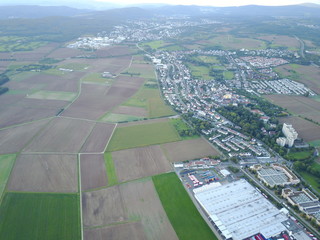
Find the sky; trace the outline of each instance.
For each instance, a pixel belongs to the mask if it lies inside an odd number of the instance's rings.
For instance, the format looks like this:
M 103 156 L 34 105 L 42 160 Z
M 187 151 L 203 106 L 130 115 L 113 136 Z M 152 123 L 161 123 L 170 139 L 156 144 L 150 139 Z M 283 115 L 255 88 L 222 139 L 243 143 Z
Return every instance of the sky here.
M 290 5 L 304 3 L 308 2 L 309 3 L 315 3 L 320 4 L 320 0 L 210 0 L 173 0 L 175 1 L 169 0 L 119 0 L 115 3 L 128 4 L 153 3 L 164 3 L 177 5 L 181 4 L 182 5 L 192 5 L 215 6 L 231 6 L 252 5 L 250 4 L 259 5 L 269 5 L 273 6 L 284 5 Z M 112 2 L 109 0 L 97 0 L 95 1 L 104 2 Z

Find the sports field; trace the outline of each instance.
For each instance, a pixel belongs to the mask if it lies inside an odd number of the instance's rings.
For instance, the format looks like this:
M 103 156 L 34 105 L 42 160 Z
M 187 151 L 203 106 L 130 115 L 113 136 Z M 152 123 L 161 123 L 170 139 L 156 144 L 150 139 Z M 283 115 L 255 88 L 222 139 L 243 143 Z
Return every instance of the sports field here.
M 80 240 L 80 222 L 79 197 L 74 194 L 49 194 L 7 193 L 4 198 L 0 210 L 0 239 L 11 240 L 20 240 L 24 239 L 41 240 L 72 240 Z
M 179 135 L 173 126 L 170 122 L 166 121 L 167 122 L 161 122 L 150 124 L 137 125 L 133 126 L 125 127 L 120 127 L 116 129 L 112 138 L 107 148 L 107 151 L 117 151 L 119 150 L 145 146 L 163 143 L 177 141 L 181 140 Z
M 154 176 L 153 181 L 157 192 L 164 208 L 170 221 L 180 240 L 191 240 L 189 239 L 198 240 L 217 239 L 211 230 L 198 211 L 179 180 L 175 173 L 168 173 L 162 175 Z

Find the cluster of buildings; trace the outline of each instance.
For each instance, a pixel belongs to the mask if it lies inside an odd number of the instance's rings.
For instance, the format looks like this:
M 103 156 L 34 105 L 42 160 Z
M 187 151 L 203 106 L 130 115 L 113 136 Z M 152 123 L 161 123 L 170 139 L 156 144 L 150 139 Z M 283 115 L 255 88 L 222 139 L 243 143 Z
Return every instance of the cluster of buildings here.
M 282 190 L 282 197 L 283 197 L 288 200 L 289 203 L 293 206 L 297 206 L 301 212 L 305 213 L 309 218 L 312 218 L 316 220 L 319 225 L 320 225 L 320 205 L 319 198 L 313 194 L 310 190 L 306 188 L 302 189 L 302 191 L 295 191 L 289 188 L 286 188 Z
M 250 81 L 248 85 L 248 89 L 249 88 L 260 94 L 275 94 L 296 95 L 306 95 L 315 96 L 316 94 L 311 90 L 304 85 L 304 84 L 300 83 L 287 79 L 281 79 L 277 80 L 273 80 L 269 81 L 264 80 L 260 81 Z
M 298 138 L 298 134 L 294 128 L 293 129 L 292 125 L 284 123 L 283 126 L 282 131 L 285 136 L 286 137 L 280 137 L 276 139 L 277 144 L 283 147 L 286 145 L 289 147 L 292 147 L 294 145 L 294 141 Z
M 66 46 L 69 48 L 89 49 L 99 49 L 104 48 L 112 44 L 116 44 L 121 43 L 124 39 L 123 37 L 119 36 L 115 38 L 110 38 L 106 36 L 104 37 L 82 37 L 78 38 L 76 42 L 71 43 Z
M 269 58 L 258 56 L 247 56 L 245 57 L 241 57 L 241 59 L 248 63 L 252 66 L 256 68 L 263 68 L 274 67 L 288 63 L 289 62 L 281 58 L 273 58 L 275 57 Z
M 261 165 L 254 165 L 250 167 L 252 169 L 256 171 L 260 180 L 264 182 L 267 186 L 271 187 L 280 186 L 295 185 L 300 183 L 300 179 L 290 170 L 286 167 L 286 166 L 275 163 L 270 165 L 272 166 L 270 167 L 264 167 Z

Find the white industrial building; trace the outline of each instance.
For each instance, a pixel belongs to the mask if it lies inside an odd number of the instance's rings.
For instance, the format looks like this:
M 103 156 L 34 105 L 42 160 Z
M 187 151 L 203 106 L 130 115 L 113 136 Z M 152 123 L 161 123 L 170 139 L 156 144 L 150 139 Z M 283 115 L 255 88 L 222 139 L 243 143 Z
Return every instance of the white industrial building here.
M 281 223 L 289 218 L 275 207 L 252 186 L 245 180 L 242 179 L 234 182 L 219 186 L 207 188 L 198 188 L 195 192 L 195 197 L 206 212 L 213 223 L 218 230 L 226 239 L 241 240 L 256 234 L 261 233 L 267 238 L 274 236 L 286 230 L 286 227 Z

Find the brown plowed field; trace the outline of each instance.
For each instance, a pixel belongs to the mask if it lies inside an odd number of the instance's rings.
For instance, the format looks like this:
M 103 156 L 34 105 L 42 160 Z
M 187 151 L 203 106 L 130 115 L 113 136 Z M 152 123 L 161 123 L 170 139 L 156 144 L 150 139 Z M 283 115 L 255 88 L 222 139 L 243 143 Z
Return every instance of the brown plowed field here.
M 100 226 L 106 224 L 114 224 L 128 220 L 135 221 L 140 220 L 142 224 L 147 239 L 160 240 L 176 240 L 178 239 L 169 221 L 156 192 L 152 181 L 148 179 L 149 180 L 131 182 L 92 192 L 83 193 L 83 206 L 84 226 Z
M 49 58 L 56 58 L 60 59 L 69 58 L 75 57 L 83 55 L 91 55 L 90 52 L 84 51 L 78 49 L 64 48 L 58 48 L 47 56 Z
M 132 51 L 129 47 L 125 46 L 113 46 L 111 47 L 110 47 L 102 49 L 96 51 L 96 56 L 101 57 L 109 57 L 125 55 L 133 53 L 132 52 Z
M 302 138 L 306 141 L 309 141 L 320 140 L 320 126 L 299 117 L 288 117 L 284 118 L 281 118 L 279 119 L 281 123 L 283 123 L 292 124 L 294 128 L 298 133 L 298 137 L 301 138 Z
M 92 84 L 82 84 L 82 89 L 81 94 L 77 100 L 61 115 L 65 116 L 83 118 L 95 120 L 104 115 L 106 112 L 119 105 L 127 99 L 134 95 L 143 83 L 144 79 L 140 78 L 132 78 L 121 78 L 117 79 L 115 83 L 110 87 Z
M 81 168 L 81 180 L 82 190 L 87 191 L 85 190 L 106 186 L 107 184 L 107 179 L 104 158 L 103 154 L 82 154 L 80 158 Z
M 129 149 L 118 151 L 112 153 L 112 158 L 114 162 L 117 174 L 118 180 L 121 182 L 137 179 L 162 173 L 168 172 L 172 169 L 168 161 L 162 151 L 159 145 L 145 147 Z
M 82 154 L 83 153 L 102 153 L 104 150 L 108 141 L 110 138 L 114 128 L 115 128 L 115 124 L 101 123 L 96 123 L 96 124 L 92 131 L 90 135 L 81 149 Z
M 0 116 L 0 128 L 28 122 L 41 119 L 55 116 L 59 111 L 60 109 L 65 107 L 69 102 L 65 101 L 53 100 L 49 100 L 27 99 L 21 99 L 21 100 L 12 105 L 7 105 L 0 108 L 1 115 Z
M 18 157 L 15 164 L 9 181 L 8 188 L 11 191 L 19 191 L 42 192 L 78 192 L 77 155 L 25 155 L 23 154 Z
M 81 120 L 68 119 L 62 118 L 56 118 L 48 124 L 46 128 L 37 135 L 30 144 L 30 145 L 25 148 L 23 152 L 60 152 L 77 153 L 94 127 L 94 124 L 95 123 Z
M 84 239 L 87 240 L 104 240 L 108 239 L 117 240 L 147 240 L 141 222 L 133 222 L 131 223 L 127 223 L 118 225 L 95 229 L 85 229 L 84 232 Z
M 119 114 L 123 114 L 135 116 L 142 117 L 146 117 L 147 115 L 148 114 L 146 109 L 145 108 L 135 107 L 123 106 L 119 106 L 119 107 L 112 111 L 112 113 Z
M 212 147 L 211 145 L 201 138 L 197 138 L 199 139 L 186 140 L 182 141 L 163 144 L 161 146 L 166 155 L 171 162 L 178 162 L 187 160 L 191 160 L 212 155 L 219 155 L 219 152 Z
M 82 194 L 83 214 L 83 222 L 84 226 L 99 226 L 104 225 L 121 222 L 128 220 L 128 216 L 125 212 L 125 207 L 123 203 L 123 197 L 120 192 L 118 185 L 104 189 L 92 192 L 86 192 Z M 130 197 L 129 195 L 125 197 Z
M 276 95 L 267 95 L 266 98 L 273 103 L 282 107 L 288 109 L 289 112 L 300 115 L 307 118 L 314 120 L 316 122 L 320 123 L 320 103 L 317 101 L 313 99 L 301 96 L 296 96 Z
M 28 124 L 11 128 L 0 130 L 0 154 L 4 154 L 20 152 L 23 148 L 36 134 L 38 132 L 49 122 L 48 118 L 47 120 L 43 120 Z

